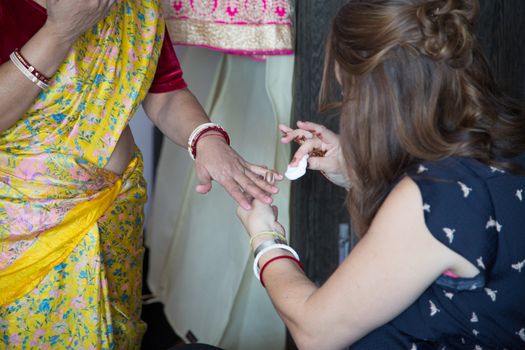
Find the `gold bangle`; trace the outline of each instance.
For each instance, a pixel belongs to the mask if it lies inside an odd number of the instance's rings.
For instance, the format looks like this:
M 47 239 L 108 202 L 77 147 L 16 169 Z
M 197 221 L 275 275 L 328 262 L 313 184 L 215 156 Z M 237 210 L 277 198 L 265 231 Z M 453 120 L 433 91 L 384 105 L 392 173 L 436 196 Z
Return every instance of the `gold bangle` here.
M 288 242 L 287 241 L 286 237 L 282 234 L 276 231 L 264 231 L 260 232 L 251 237 L 249 244 L 250 248 L 251 248 L 254 241 L 256 239 L 262 236 L 270 236 L 281 239 L 282 240 L 286 242 Z

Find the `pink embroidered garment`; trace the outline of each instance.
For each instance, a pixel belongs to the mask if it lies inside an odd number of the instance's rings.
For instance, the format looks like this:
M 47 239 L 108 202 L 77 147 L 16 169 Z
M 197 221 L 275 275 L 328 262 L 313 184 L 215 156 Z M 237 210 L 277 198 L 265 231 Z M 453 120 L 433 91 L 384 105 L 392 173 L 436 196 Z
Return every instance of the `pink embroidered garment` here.
M 291 0 L 164 0 L 166 21 L 174 44 L 205 47 L 230 54 L 252 56 L 286 55 L 293 54 L 292 23 L 292 9 Z

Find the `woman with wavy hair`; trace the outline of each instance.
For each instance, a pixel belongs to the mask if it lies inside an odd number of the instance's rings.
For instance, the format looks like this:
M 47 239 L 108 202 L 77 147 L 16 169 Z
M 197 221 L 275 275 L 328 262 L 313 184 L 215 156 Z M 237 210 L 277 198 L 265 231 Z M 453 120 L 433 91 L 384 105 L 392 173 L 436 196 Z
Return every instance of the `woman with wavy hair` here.
M 273 303 L 301 349 L 338 349 L 351 345 L 350 349 L 521 349 L 525 347 L 525 236 L 522 231 L 525 224 L 525 116 L 522 107 L 510 101 L 498 90 L 477 44 L 473 31 L 479 8 L 476 0 L 354 0 L 341 9 L 335 19 L 327 47 L 327 57 L 322 99 L 327 107 L 333 81 L 338 80 L 342 91 L 340 134 L 336 134 L 317 124 L 300 121 L 296 130 L 281 125 L 284 143 L 299 139 L 302 144 L 290 165 L 295 165 L 309 153 L 309 168 L 322 171 L 329 180 L 348 189 L 347 203 L 354 229 L 361 239 L 349 256 L 322 287 L 317 287 L 302 273 L 297 255 L 282 238 L 283 227 L 278 223 L 274 208 L 254 200 L 255 210 L 250 212 L 239 208 L 238 215 L 248 231 L 255 254 L 254 271 L 266 288 Z

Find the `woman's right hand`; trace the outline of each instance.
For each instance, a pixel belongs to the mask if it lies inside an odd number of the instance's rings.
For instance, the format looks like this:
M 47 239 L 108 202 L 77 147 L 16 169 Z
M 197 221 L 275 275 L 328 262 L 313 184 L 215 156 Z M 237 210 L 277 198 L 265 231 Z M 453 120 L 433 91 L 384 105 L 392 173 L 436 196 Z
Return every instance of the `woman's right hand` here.
M 297 122 L 298 129 L 292 129 L 280 123 L 279 128 L 283 135 L 281 142 L 286 144 L 295 141 L 301 145 L 296 152 L 290 164 L 292 166 L 297 166 L 299 162 L 305 155 L 310 154 L 308 161 L 309 169 L 321 171 L 326 178 L 333 183 L 348 190 L 351 186 L 347 172 L 347 167 L 343 157 L 342 150 L 340 146 L 339 136 L 328 129 L 324 126 L 311 122 Z M 326 152 L 323 156 L 316 156 L 311 153 L 316 150 Z
M 46 26 L 52 29 L 53 33 L 68 43 L 72 43 L 80 36 L 108 14 L 109 11 L 117 0 L 46 0 L 47 16 Z

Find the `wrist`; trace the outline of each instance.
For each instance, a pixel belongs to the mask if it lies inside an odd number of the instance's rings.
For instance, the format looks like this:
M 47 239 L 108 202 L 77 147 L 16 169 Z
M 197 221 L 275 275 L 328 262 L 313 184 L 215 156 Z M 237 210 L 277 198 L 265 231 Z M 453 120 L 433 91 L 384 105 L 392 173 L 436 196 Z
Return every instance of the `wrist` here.
M 54 24 L 53 22 L 48 19 L 45 23 L 43 27 L 41 28 L 41 32 L 45 35 L 47 43 L 58 48 L 62 48 L 68 51 L 76 40 L 78 36 L 73 35 L 70 33 L 64 33 L 63 29 L 58 25 Z
M 275 240 L 279 240 L 287 244 L 287 240 L 285 234 L 279 231 L 275 230 L 267 229 L 269 230 L 261 230 L 256 233 L 249 235 L 251 236 L 250 241 L 250 248 L 254 251 L 260 246 L 267 241 Z
M 212 131 L 211 131 L 204 134 L 200 137 L 199 141 L 196 146 L 197 154 L 198 154 L 201 149 L 204 149 L 208 147 L 213 147 L 217 145 L 217 143 L 222 143 L 228 145 L 228 144 L 225 138 L 222 134 Z
M 226 144 L 230 146 L 230 139 L 229 135 L 224 128 L 217 124 L 209 122 L 210 123 L 205 123 L 198 126 L 193 130 L 189 137 L 187 146 L 190 157 L 194 160 L 196 159 L 198 150 L 199 144 L 204 143 L 204 144 L 209 143 L 204 140 L 205 136 L 209 134 L 209 136 L 216 134 L 220 135 L 223 139 Z

